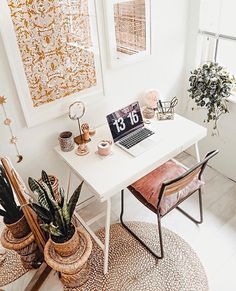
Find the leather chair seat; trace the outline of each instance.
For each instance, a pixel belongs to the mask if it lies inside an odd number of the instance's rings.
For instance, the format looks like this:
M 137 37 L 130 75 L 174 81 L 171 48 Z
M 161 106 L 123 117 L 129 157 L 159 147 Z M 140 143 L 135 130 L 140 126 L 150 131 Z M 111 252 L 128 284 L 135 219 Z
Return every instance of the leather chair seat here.
M 156 208 L 157 208 L 158 201 L 162 183 L 176 178 L 187 171 L 180 165 L 176 163 L 172 160 L 170 160 L 154 170 L 131 185 L 129 186 L 141 195 L 145 200 Z M 198 179 L 197 175 L 187 186 L 178 192 L 167 196 L 163 196 L 160 205 L 159 209 L 161 216 L 165 215 L 169 210 L 181 200 L 185 197 L 199 189 L 204 183 Z

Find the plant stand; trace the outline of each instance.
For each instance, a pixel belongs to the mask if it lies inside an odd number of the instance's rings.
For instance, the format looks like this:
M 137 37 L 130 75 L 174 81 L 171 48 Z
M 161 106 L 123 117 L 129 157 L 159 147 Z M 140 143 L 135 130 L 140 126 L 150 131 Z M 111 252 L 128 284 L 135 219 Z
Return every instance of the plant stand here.
M 73 255 L 66 257 L 61 256 L 57 253 L 56 253 L 51 240 L 47 241 L 44 251 L 45 261 L 51 268 L 60 273 L 59 277 L 61 281 L 65 286 L 73 288 L 74 287 L 79 287 L 83 285 L 88 279 L 90 274 L 90 267 L 87 261 L 91 253 L 92 247 L 92 242 L 90 237 L 88 233 L 84 229 L 80 227 L 76 229 L 79 234 L 80 238 L 80 243 L 77 250 Z
M 6 250 L 5 249 L 0 247 L 0 266 L 2 264 L 5 259 L 6 255 Z
M 43 260 L 43 256 L 40 252 L 35 240 L 34 234 L 31 232 L 26 236 L 22 238 L 17 239 L 13 237 L 10 231 L 6 228 L 4 228 L 4 229 L 1 236 L 1 242 L 3 247 L 7 249 L 13 250 L 17 252 L 20 255 L 23 266 L 27 269 L 37 268 Z

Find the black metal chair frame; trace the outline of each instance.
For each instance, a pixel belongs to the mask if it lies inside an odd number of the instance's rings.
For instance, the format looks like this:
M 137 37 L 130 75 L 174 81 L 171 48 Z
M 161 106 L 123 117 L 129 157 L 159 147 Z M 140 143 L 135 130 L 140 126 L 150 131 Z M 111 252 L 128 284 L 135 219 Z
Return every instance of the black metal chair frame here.
M 161 187 L 158 200 L 157 207 L 155 207 L 151 204 L 147 202 L 145 198 L 137 191 L 131 186 L 128 187 L 129 191 L 143 204 L 149 209 L 156 214 L 157 218 L 157 228 L 159 237 L 160 253 L 159 255 L 157 254 L 145 244 L 145 242 L 141 239 L 125 224 L 123 220 L 124 210 L 124 190 L 121 191 L 121 206 L 120 221 L 123 227 L 152 254 L 155 258 L 160 259 L 164 258 L 163 240 L 162 238 L 161 219 L 163 217 L 175 208 L 195 223 L 200 225 L 203 221 L 202 195 L 201 187 L 188 195 L 179 201 L 172 207 L 163 215 L 160 214 L 160 207 L 161 201 L 165 193 L 166 187 L 174 184 L 180 181 L 185 178 L 189 177 L 193 172 L 199 170 L 198 174 L 198 179 L 201 180 L 203 173 L 208 161 L 218 153 L 218 149 L 210 152 L 205 156 L 204 160 L 198 163 L 188 170 L 183 174 L 178 177 L 171 180 L 163 183 Z M 189 214 L 181 208 L 178 205 L 198 191 L 200 218 L 196 219 Z

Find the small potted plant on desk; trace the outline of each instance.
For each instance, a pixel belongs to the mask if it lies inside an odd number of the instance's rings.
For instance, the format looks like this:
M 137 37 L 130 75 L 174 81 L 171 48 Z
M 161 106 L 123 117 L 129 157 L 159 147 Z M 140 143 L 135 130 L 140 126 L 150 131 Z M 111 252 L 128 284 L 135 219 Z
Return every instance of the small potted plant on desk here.
M 11 233 L 14 238 L 19 239 L 28 235 L 31 231 L 26 219 L 21 208 L 17 205 L 15 201 L 13 192 L 9 181 L 6 175 L 4 168 L 0 164 L 0 205 L 1 205 L 3 209 L 0 209 L 0 215 L 3 216 L 3 221 Z
M 35 212 L 40 220 L 42 229 L 48 233 L 50 237 L 46 244 L 44 252 L 45 260 L 53 269 L 61 273 L 61 281 L 66 285 L 70 287 L 79 286 L 84 279 L 81 279 L 80 273 L 83 269 L 83 274 L 89 271 L 87 267 L 87 261 L 91 252 L 92 244 L 90 237 L 82 228 L 77 228 L 72 222 L 72 220 L 76 205 L 80 196 L 83 183 L 83 181 L 74 192 L 68 202 L 64 195 L 64 191 L 61 187 L 58 192 L 58 200 L 55 199 L 53 190 L 50 181 L 46 172 L 42 171 L 42 178 L 40 183 L 29 177 L 29 187 L 34 193 L 38 195 L 38 203 L 31 203 L 31 207 Z

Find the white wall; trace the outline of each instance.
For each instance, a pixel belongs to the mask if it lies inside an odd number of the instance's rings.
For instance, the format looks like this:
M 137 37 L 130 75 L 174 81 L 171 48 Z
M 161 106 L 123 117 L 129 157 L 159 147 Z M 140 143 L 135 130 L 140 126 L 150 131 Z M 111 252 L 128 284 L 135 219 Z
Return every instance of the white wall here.
M 189 85 L 188 80 L 190 70 L 200 64 L 196 62 L 197 34 L 198 28 L 213 31 L 216 29 L 223 30 L 222 32 L 225 32 L 226 23 L 230 23 L 228 22 L 221 21 L 224 25 L 219 27 L 218 23 L 214 17 L 216 13 L 211 16 L 213 7 L 216 11 L 218 7 L 216 4 L 220 1 L 210 0 L 202 0 L 203 5 L 202 9 L 206 9 L 206 4 L 211 4 L 212 9 L 208 10 L 206 17 L 200 17 L 200 1 L 190 0 L 190 8 L 189 12 L 190 18 L 188 36 L 186 71 L 186 79 L 184 93 L 183 108 L 185 108 L 184 115 L 190 119 L 204 126 L 208 127 L 208 136 L 204 140 L 200 142 L 200 152 L 203 154 L 212 149 L 218 148 L 220 151 L 219 155 L 210 164 L 216 169 L 231 179 L 236 180 L 236 161 L 234 154 L 236 147 L 235 122 L 236 124 L 236 104 L 229 102 L 229 109 L 230 113 L 221 116 L 218 126 L 219 130 L 219 136 L 212 136 L 212 124 L 207 124 L 203 122 L 206 116 L 206 111 L 202 109 L 192 111 L 191 108 L 194 103 L 190 102 L 187 91 Z M 229 0 L 225 2 L 222 1 L 223 4 L 222 11 L 226 11 L 223 8 L 229 4 Z M 227 12 L 221 17 L 227 18 Z M 233 54 L 232 56 L 233 60 L 235 57 Z
M 176 95 L 181 97 L 182 93 L 185 68 L 185 50 L 188 14 L 188 0 L 152 0 L 152 18 L 153 22 L 152 31 L 153 55 L 144 61 L 114 70 L 109 69 L 106 58 L 107 52 L 106 39 L 104 31 L 102 1 L 99 0 L 99 27 L 101 38 L 101 46 L 103 65 L 106 97 L 97 104 L 90 104 L 87 109 L 85 120 L 94 125 L 99 124 L 105 120 L 105 114 L 138 98 L 149 88 L 158 88 L 162 93 L 165 98 L 171 98 Z M 13 119 L 13 128 L 19 140 L 18 144 L 24 159 L 22 163 L 15 166 L 25 180 L 29 176 L 38 177 L 42 168 L 43 169 L 58 176 L 62 184 L 66 177 L 66 166 L 58 159 L 53 150 L 54 146 L 57 145 L 57 137 L 59 133 L 65 130 L 71 130 L 75 132 L 76 128 L 74 122 L 70 121 L 66 115 L 62 117 L 32 128 L 27 128 L 25 122 L 9 67 L 6 54 L 0 37 L 0 95 L 5 95 L 8 99 L 6 107 L 9 117 Z M 16 158 L 14 147 L 9 142 L 10 136 L 8 128 L 3 123 L 3 116 L 1 110 L 0 121 L 0 155 L 8 155 L 15 164 Z

